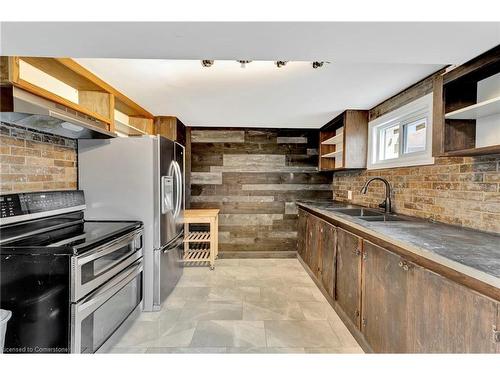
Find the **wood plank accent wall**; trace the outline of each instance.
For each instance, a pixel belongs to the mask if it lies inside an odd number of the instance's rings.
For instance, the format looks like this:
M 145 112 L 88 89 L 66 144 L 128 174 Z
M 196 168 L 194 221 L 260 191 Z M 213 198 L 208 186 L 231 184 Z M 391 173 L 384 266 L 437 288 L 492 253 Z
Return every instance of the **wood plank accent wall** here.
M 368 178 L 378 176 L 386 178 L 393 186 L 393 210 L 398 213 L 500 234 L 500 154 L 471 157 L 436 157 L 434 165 L 374 170 L 336 172 L 333 177 L 333 189 L 335 199 L 376 208 L 384 198 L 384 185 L 378 181 L 371 184 L 366 195 L 360 194 L 360 189 Z M 394 96 L 370 110 L 369 115 L 370 121 L 433 91 L 433 75 L 417 83 L 413 86 Z M 350 202 L 347 198 L 349 189 L 353 192 L 353 198 Z
M 219 218 L 219 248 L 223 256 L 284 256 L 297 250 L 297 208 L 294 202 L 298 199 L 331 199 L 331 174 L 322 174 L 317 171 L 318 157 L 318 130 L 289 130 L 206 128 L 189 128 L 191 173 L 190 208 L 219 208 L 221 212 Z

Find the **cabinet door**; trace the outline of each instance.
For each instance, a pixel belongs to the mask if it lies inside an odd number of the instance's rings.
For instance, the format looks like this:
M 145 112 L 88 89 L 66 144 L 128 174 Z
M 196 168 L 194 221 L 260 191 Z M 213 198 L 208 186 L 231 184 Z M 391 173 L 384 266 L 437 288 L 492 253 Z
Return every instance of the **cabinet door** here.
M 320 227 L 321 219 L 318 218 L 312 215 L 308 215 L 308 233 L 307 256 L 307 263 L 309 267 L 316 277 L 320 280 L 321 270 L 321 258 Z
M 336 227 L 324 221 L 320 221 L 321 252 L 321 283 L 331 297 L 334 298 L 335 282 L 336 256 L 336 244 L 337 240 L 336 235 Z
M 408 311 L 407 298 L 407 284 L 408 276 L 407 265 L 399 256 L 365 240 L 363 244 L 363 279 L 362 302 L 362 320 L 361 329 L 367 341 L 375 353 L 404 353 L 408 351 L 407 336 L 407 315 Z
M 305 262 L 306 252 L 306 247 L 308 235 L 307 218 L 308 214 L 303 210 L 299 209 L 298 218 L 298 229 L 297 233 L 298 239 L 298 254 Z
M 493 336 L 493 328 L 497 324 L 499 303 L 488 298 L 428 270 L 415 265 L 409 272 L 408 287 L 409 313 L 409 339 L 412 345 L 410 352 L 435 353 L 494 353 L 499 351 L 500 343 L 495 343 Z
M 336 263 L 337 267 L 336 274 L 335 297 L 339 305 L 356 326 L 360 327 L 361 266 L 362 242 L 361 238 L 351 233 L 337 227 L 337 259 Z

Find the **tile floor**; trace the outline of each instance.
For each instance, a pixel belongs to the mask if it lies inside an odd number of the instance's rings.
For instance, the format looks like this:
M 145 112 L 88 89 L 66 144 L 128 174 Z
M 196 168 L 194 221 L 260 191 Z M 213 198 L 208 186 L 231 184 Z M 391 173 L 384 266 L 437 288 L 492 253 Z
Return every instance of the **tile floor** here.
M 221 259 L 216 262 L 216 269 L 212 272 L 206 267 L 187 267 L 178 285 L 164 304 L 162 311 L 142 313 L 140 317 L 112 350 L 113 353 L 363 353 L 361 349 L 297 259 Z

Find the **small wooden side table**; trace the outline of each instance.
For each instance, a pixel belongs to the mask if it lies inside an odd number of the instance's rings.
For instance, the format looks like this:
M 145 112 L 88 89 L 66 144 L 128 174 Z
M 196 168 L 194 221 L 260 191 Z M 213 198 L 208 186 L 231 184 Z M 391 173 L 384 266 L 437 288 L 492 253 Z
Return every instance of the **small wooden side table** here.
M 218 219 L 219 209 L 190 209 L 184 211 L 184 256 L 183 258 L 185 263 L 200 262 L 208 262 L 212 271 L 215 265 L 215 260 L 218 256 Z M 189 224 L 209 224 L 209 231 L 189 231 Z

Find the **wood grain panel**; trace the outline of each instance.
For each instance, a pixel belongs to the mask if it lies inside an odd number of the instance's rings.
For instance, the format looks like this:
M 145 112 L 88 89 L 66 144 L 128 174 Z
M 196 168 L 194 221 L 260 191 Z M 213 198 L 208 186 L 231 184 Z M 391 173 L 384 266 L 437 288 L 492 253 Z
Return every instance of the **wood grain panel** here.
M 321 282 L 331 298 L 334 298 L 336 267 L 336 244 L 337 246 L 336 230 L 335 226 L 320 219 L 319 223 L 320 227 L 321 245 L 321 251 L 322 255 L 321 262 Z
M 361 258 L 362 242 L 361 238 L 351 233 L 337 227 L 337 250 L 336 289 L 335 296 L 339 305 L 354 324 L 360 329 L 361 294 L 360 296 L 361 286 Z
M 426 353 L 495 353 L 500 345 L 493 340 L 493 328 L 496 324 L 499 303 L 424 268 L 413 265 L 409 272 L 408 280 L 409 321 L 409 341 L 413 345 L 409 348 L 409 352 Z
M 399 256 L 365 240 L 363 249 L 365 257 L 363 263 L 362 317 L 362 331 L 373 350 L 378 353 L 404 353 L 409 351 L 407 321 L 407 313 L 408 309 L 407 298 L 408 271 L 406 271 L 399 265 L 402 260 Z
M 324 198 L 331 198 L 331 175 L 318 173 L 317 166 L 318 130 L 277 129 L 273 130 L 265 129 L 205 128 L 190 128 L 188 133 L 193 137 L 189 145 L 191 152 L 191 208 L 217 208 L 221 210 L 219 231 L 224 233 L 220 246 L 221 253 L 231 253 L 246 252 L 254 256 L 260 252 L 282 252 L 286 254 L 297 250 L 297 208 L 294 202 L 299 199 Z

